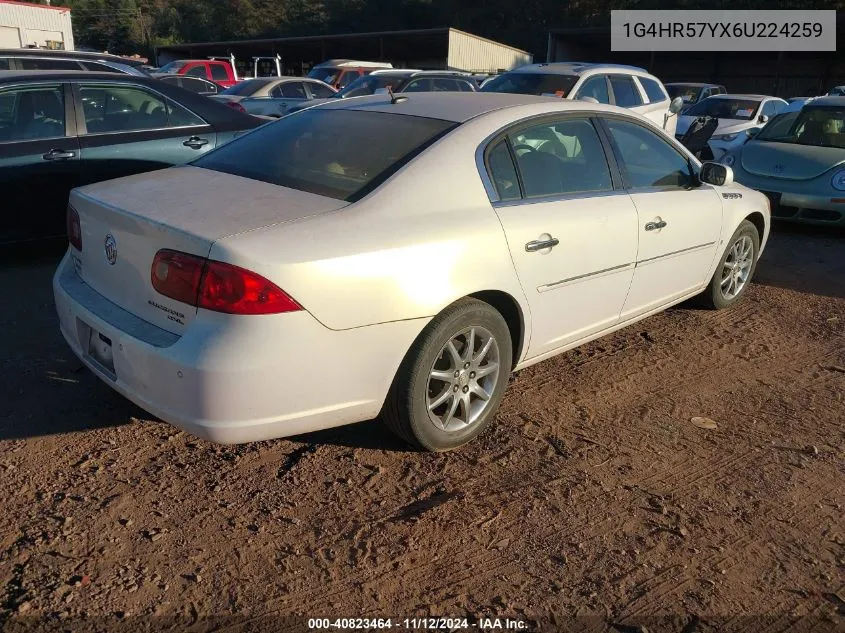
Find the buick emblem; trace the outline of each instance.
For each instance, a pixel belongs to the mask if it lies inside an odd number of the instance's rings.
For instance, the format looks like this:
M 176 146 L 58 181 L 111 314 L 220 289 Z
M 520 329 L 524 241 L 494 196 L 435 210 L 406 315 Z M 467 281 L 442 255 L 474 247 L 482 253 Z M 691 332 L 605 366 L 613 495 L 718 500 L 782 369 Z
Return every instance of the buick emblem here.
M 113 265 L 116 263 L 117 255 L 117 247 L 116 240 L 110 232 L 106 237 L 104 243 L 104 248 L 107 261 L 109 265 Z
M 773 166 L 773 170 L 777 173 L 783 173 L 785 168 L 783 164 L 776 164 Z

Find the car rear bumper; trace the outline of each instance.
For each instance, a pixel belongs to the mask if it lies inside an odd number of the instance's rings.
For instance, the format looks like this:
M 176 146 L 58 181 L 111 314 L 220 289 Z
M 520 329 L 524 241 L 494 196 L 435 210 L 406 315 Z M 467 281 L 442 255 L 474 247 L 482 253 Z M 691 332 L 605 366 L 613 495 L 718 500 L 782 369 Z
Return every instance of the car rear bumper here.
M 97 293 L 76 274 L 69 252 L 63 259 L 52 282 L 62 335 L 78 358 L 108 385 L 151 414 L 204 439 L 229 444 L 283 437 L 369 419 L 377 416 L 402 357 L 425 323 L 419 319 L 340 331 L 328 330 L 306 311 L 276 315 L 239 317 L 201 310 L 182 336 L 174 335 L 129 313 Z M 109 341 L 110 359 L 99 358 L 93 347 L 100 346 Z

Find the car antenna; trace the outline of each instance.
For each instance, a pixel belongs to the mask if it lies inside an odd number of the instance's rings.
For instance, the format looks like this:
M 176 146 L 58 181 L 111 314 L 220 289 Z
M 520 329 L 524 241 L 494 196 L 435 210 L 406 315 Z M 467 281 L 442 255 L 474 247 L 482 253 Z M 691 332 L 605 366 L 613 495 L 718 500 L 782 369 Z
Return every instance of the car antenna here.
M 395 104 L 403 102 L 409 98 L 406 96 L 396 96 L 393 91 L 391 85 L 387 85 L 387 91 L 390 98 L 390 103 Z

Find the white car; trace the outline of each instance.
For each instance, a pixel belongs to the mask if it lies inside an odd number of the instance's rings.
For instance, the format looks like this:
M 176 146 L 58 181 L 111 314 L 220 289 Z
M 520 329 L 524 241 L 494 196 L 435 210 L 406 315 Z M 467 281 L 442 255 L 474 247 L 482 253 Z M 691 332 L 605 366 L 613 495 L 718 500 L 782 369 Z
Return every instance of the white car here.
M 718 119 L 718 125 L 708 143 L 715 161 L 730 151 L 743 145 L 748 139 L 747 131 L 764 124 L 771 118 L 785 110 L 789 104 L 781 98 L 758 95 L 723 94 L 706 98 L 683 112 L 678 119 L 676 135 L 681 138 L 695 119 L 702 116 L 710 116 Z
M 87 186 L 71 192 L 68 218 L 70 246 L 52 282 L 62 333 L 75 354 L 110 386 L 151 413 L 203 438 L 228 444 L 273 438 L 382 417 L 402 438 L 429 450 L 446 450 L 465 444 L 492 421 L 511 373 L 609 333 L 698 294 L 714 308 L 730 307 L 744 295 L 770 231 L 768 198 L 733 182 L 730 168 L 710 162 L 702 166 L 676 142 L 639 115 L 611 106 L 517 95 L 456 93 L 420 93 L 344 100 L 303 111 L 258 128 L 184 166 Z
M 481 88 L 482 92 L 530 94 L 576 100 L 583 100 L 620 106 L 643 115 L 670 135 L 674 135 L 677 122 L 677 114 L 685 105 L 680 97 L 671 101 L 666 89 L 659 79 L 641 68 L 632 66 L 574 62 L 529 64 L 499 75 L 485 82 Z

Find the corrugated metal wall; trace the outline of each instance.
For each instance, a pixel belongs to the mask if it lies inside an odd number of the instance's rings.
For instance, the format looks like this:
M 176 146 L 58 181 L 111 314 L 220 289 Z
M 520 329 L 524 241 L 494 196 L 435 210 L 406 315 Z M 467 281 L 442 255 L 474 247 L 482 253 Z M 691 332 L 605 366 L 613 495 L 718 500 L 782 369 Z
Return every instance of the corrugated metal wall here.
M 26 47 L 32 45 L 40 47 L 46 47 L 48 41 L 61 42 L 65 50 L 73 50 L 74 46 L 71 22 L 71 14 L 69 9 L 57 7 L 36 6 L 13 2 L 0 2 L 0 27 L 6 27 L 3 32 L 9 35 L 10 29 L 17 28 L 19 34 L 20 42 L 19 46 Z
M 510 47 L 454 29 L 449 30 L 449 47 L 447 65 L 449 69 L 473 72 L 494 72 L 500 70 L 508 70 L 526 64 L 532 63 L 533 59 L 532 55 L 524 51 Z

